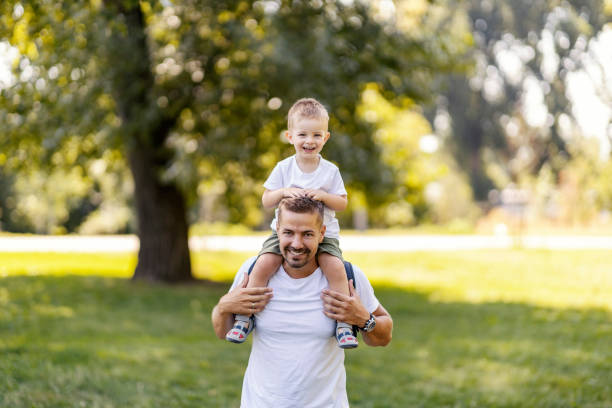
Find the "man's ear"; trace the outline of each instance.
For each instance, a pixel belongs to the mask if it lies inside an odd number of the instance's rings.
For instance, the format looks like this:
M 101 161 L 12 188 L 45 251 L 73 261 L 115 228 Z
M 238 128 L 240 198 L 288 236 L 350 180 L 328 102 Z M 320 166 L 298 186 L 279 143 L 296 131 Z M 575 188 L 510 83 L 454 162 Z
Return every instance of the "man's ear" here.
M 323 241 L 325 232 L 326 230 L 326 225 L 322 223 L 321 228 L 321 234 L 319 242 L 320 244 Z

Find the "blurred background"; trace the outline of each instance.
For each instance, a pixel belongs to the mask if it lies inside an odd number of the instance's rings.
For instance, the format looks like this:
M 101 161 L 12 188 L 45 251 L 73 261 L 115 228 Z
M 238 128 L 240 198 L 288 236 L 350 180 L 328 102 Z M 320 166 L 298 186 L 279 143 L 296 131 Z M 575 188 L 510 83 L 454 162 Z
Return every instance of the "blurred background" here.
M 364 270 L 395 322 L 393 343 L 383 350 L 361 347 L 346 357 L 351 407 L 414 407 L 611 407 L 612 249 L 612 0 L 270 0 L 264 1 L 150 0 L 2 0 L 0 8 L 0 407 L 230 407 L 240 405 L 240 384 L 250 349 L 218 340 L 211 329 L 210 312 L 244 260 L 255 254 L 268 232 L 272 212 L 261 210 L 262 183 L 277 162 L 295 152 L 282 136 L 289 107 L 300 97 L 316 97 L 329 109 L 331 138 L 321 154 L 339 166 L 348 191 L 349 208 L 339 214 L 345 256 Z M 147 285 L 141 281 L 194 282 L 190 285 Z
M 89 2 L 4 1 L 0 9 L 0 230 L 10 232 L 49 234 L 131 233 L 136 231 L 135 180 L 130 171 L 130 151 L 148 149 L 146 176 L 176 188 L 184 198 L 187 222 L 205 232 L 207 223 L 237 224 L 250 229 L 266 229 L 271 215 L 260 208 L 261 184 L 277 161 L 293 153 L 282 137 L 288 109 L 297 98 L 310 95 L 321 100 L 331 112 L 331 138 L 322 154 L 339 165 L 349 192 L 349 209 L 339 214 L 343 228 L 392 228 L 434 224 L 469 232 L 478 227 L 487 231 L 518 212 L 528 227 L 609 226 L 612 203 L 610 144 L 612 133 L 612 27 L 606 24 L 612 15 L 611 1 L 384 0 L 371 2 L 355 1 L 183 1 L 138 2 L 93 0 Z

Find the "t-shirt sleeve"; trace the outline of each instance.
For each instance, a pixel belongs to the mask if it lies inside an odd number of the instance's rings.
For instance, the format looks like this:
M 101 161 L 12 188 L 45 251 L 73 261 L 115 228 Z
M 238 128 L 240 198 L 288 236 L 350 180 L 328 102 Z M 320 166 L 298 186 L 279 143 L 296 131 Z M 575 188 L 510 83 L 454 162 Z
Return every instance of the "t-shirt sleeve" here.
M 365 308 L 371 313 L 375 311 L 379 307 L 380 303 L 376 297 L 372 286 L 368 279 L 358 266 L 353 265 L 353 269 L 354 273 L 357 292 Z
M 263 185 L 267 190 L 277 190 L 281 188 L 285 187 L 283 181 L 283 173 L 281 163 L 277 163 L 269 176 Z
M 255 256 L 246 260 L 242 265 L 235 276 L 234 280 L 228 292 L 232 290 L 240 284 L 242 283 L 244 273 L 249 271 L 248 270 L 250 266 L 250 265 L 254 263 L 257 257 Z
M 347 192 L 345 188 L 341 174 L 338 168 L 334 166 L 334 170 L 335 170 L 332 177 L 330 190 L 328 191 L 330 194 L 341 195 L 347 195 Z

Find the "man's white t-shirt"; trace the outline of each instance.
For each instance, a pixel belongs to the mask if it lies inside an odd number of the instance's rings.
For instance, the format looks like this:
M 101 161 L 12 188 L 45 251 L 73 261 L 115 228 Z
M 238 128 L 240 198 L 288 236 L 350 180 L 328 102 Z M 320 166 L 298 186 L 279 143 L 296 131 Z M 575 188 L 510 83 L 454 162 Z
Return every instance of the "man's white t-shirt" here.
M 335 322 L 324 315 L 320 291 L 328 287 L 328 282 L 319 267 L 307 278 L 295 279 L 290 277 L 281 266 L 269 281 L 268 287 L 273 288 L 273 297 L 262 312 L 256 314 L 252 348 L 243 383 L 241 402 L 241 408 L 316 408 L 343 408 L 349 406 L 346 390 L 346 376 L 344 364 L 344 351 L 338 347 L 334 336 Z M 357 266 L 353 266 L 356 290 L 365 308 L 370 312 L 376 310 L 379 304 L 372 287 L 365 275 Z M 257 257 L 253 257 L 245 262 L 237 273 L 232 289 L 242 282 L 244 274 Z
M 321 189 L 331 194 L 340 195 L 346 195 L 347 193 L 339 170 L 337 166 L 323 158 L 319 154 L 319 165 L 316 170 L 310 173 L 305 173 L 300 169 L 294 155 L 277 163 L 264 185 L 267 190 L 276 190 L 282 188 L 290 188 L 295 187 L 305 189 Z M 325 206 L 324 213 L 324 224 L 326 228 L 325 236 L 327 237 L 339 239 L 339 233 L 340 229 L 334 211 Z M 276 231 L 277 211 L 271 225 L 272 230 Z

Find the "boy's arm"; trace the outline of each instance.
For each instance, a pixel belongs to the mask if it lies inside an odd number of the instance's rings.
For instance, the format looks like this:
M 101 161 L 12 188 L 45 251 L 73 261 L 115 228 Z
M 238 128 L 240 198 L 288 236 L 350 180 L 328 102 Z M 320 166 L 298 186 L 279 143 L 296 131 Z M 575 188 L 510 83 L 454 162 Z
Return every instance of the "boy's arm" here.
M 321 201 L 329 208 L 334 211 L 343 211 L 347 206 L 348 201 L 347 199 L 347 195 L 341 195 L 333 194 L 326 192 L 322 190 L 306 190 L 306 195 L 315 200 Z
M 298 188 L 281 188 L 276 190 L 270 190 L 266 189 L 263 194 L 262 199 L 262 204 L 264 208 L 272 208 L 276 207 L 281 200 L 286 197 L 297 197 L 305 194 L 305 190 Z

